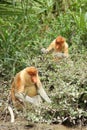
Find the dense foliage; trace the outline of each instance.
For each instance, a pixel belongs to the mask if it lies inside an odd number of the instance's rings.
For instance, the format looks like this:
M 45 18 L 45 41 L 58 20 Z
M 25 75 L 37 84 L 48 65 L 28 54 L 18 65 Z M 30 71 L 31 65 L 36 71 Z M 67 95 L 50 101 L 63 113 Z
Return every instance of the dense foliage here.
M 6 81 L 9 83 L 14 75 L 23 68 L 27 66 L 33 65 L 37 67 L 39 71 L 43 85 L 44 86 L 52 101 L 51 105 L 43 103 L 43 105 L 39 109 L 39 113 L 38 111 L 34 117 L 33 114 L 35 113 L 30 112 L 27 116 L 29 120 L 37 121 L 56 122 L 63 122 L 68 120 L 72 122 L 73 124 L 77 123 L 78 118 L 85 121 L 83 121 L 86 125 L 87 121 L 87 66 L 87 35 L 87 7 L 86 9 L 87 1 L 85 0 L 56 0 L 33 0 L 17 1 L 16 4 L 14 0 L 12 4 L 11 1 L 0 1 L 0 59 L 0 82 Z M 70 58 L 66 60 L 66 59 L 56 63 L 53 63 L 52 54 L 44 55 L 40 52 L 42 47 L 47 47 L 54 38 L 59 35 L 61 35 L 66 38 L 69 45 Z M 7 84 L 6 88 L 10 89 L 10 85 Z

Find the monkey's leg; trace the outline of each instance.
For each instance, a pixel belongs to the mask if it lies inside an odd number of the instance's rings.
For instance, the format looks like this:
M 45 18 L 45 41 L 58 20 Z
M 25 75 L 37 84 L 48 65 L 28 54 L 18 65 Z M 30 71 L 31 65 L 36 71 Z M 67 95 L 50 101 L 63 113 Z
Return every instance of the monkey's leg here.
M 53 53 L 54 58 L 66 58 L 66 55 L 64 53 L 58 52 L 57 53 Z
M 33 96 L 35 97 L 30 97 L 26 95 L 20 93 L 16 93 L 15 95 L 19 100 L 20 101 L 24 103 L 25 102 L 29 102 L 30 103 L 38 106 L 41 102 L 41 99 L 39 95 Z
M 40 105 L 42 101 L 40 96 L 38 95 L 37 95 L 33 97 L 32 98 L 28 96 L 25 97 L 25 99 L 26 101 L 31 103 L 37 106 L 39 106 Z

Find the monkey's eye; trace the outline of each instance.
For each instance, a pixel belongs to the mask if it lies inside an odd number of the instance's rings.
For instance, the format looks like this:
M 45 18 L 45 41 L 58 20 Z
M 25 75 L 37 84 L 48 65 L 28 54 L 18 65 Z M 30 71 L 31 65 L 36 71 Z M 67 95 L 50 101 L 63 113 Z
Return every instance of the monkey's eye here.
M 56 42 L 56 45 L 59 45 L 60 43 L 61 42 Z
M 61 44 L 57 43 L 56 42 L 56 46 L 59 46 Z
M 29 72 L 27 73 L 31 76 L 36 76 L 36 73 Z
M 31 78 L 32 77 L 36 76 L 36 74 L 31 74 Z

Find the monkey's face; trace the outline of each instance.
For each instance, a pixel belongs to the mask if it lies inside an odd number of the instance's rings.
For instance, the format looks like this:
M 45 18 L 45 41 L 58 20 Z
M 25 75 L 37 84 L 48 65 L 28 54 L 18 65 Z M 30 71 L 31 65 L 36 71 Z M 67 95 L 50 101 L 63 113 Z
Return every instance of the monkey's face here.
M 37 82 L 37 75 L 30 75 L 31 79 L 31 80 L 35 85 Z
M 56 41 L 55 46 L 57 50 L 61 48 L 62 48 L 63 44 L 63 42 L 57 42 Z
M 27 70 L 27 72 L 30 78 L 32 83 L 36 84 L 37 82 L 38 76 L 37 75 L 38 73 L 36 68 L 34 67 L 29 67 Z
M 60 45 L 61 44 L 56 42 L 55 45 L 57 50 L 59 47 Z
M 55 44 L 56 48 L 57 49 L 62 48 L 63 44 L 64 44 L 65 40 L 63 37 L 59 36 L 56 38 Z

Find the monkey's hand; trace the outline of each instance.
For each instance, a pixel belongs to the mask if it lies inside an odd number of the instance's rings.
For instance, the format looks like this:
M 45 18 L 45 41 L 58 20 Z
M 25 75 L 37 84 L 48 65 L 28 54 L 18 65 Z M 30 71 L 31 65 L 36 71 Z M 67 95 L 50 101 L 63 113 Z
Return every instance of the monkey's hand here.
M 44 48 L 42 48 L 41 51 L 42 53 L 47 54 L 49 52 Z
M 56 58 L 66 58 L 66 55 L 63 53 L 55 53 L 52 55 Z

